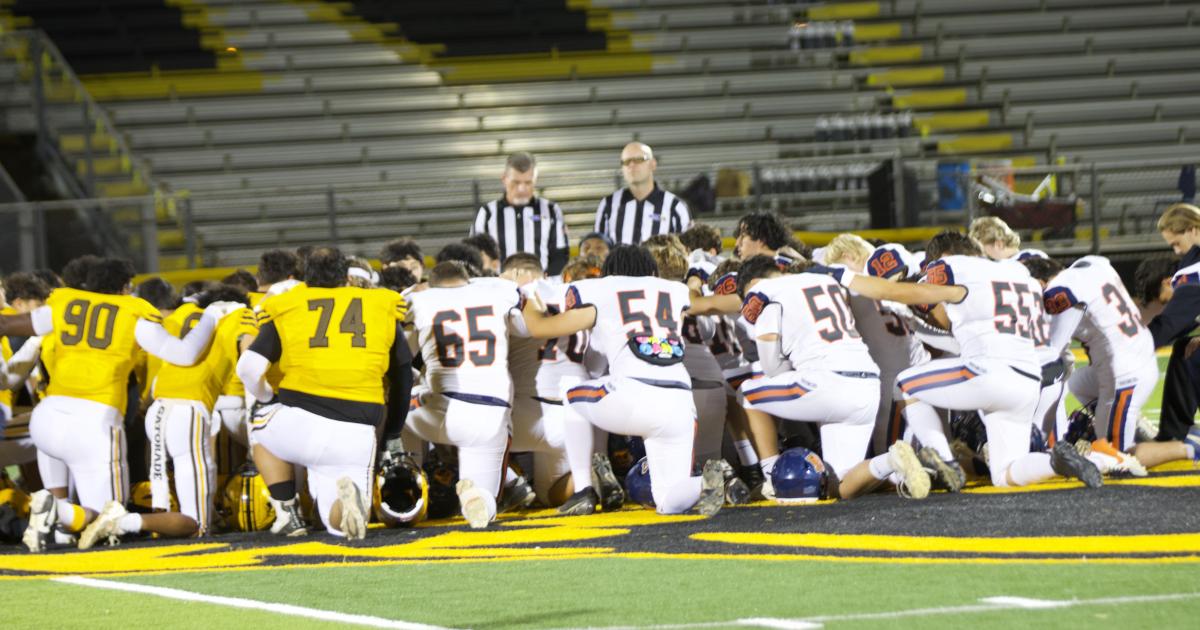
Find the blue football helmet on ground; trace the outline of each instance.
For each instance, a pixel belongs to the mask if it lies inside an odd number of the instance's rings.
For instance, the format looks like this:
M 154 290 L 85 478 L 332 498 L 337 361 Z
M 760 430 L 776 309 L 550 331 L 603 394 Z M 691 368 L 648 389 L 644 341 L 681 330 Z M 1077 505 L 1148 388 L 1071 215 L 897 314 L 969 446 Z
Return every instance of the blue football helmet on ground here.
M 774 488 L 776 500 L 781 503 L 805 503 L 830 498 L 830 480 L 833 475 L 821 458 L 807 448 L 797 447 L 788 450 L 780 455 L 771 473 L 771 480 Z
M 642 456 L 629 470 L 625 478 L 626 497 L 630 500 L 646 507 L 655 507 L 651 486 L 651 480 L 647 457 Z

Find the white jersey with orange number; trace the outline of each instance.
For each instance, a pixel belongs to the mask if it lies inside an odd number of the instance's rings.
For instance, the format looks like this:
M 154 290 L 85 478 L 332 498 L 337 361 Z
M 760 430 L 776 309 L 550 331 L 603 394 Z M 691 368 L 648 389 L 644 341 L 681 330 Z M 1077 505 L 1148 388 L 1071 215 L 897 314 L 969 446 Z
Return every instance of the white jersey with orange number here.
M 482 396 L 508 403 L 513 395 L 508 361 L 510 328 L 523 327 L 519 309 L 520 299 L 516 283 L 500 280 L 472 283 L 461 287 L 433 288 L 409 294 L 408 320 L 415 329 L 417 340 L 425 365 L 425 382 L 434 393 L 448 392 L 470 396 Z
M 1142 323 L 1139 312 L 1118 274 L 1105 257 L 1087 256 L 1080 259 L 1049 282 L 1044 293 L 1046 310 L 1055 316 L 1075 307 L 1084 309 L 1084 317 L 1074 335 L 1086 345 L 1093 364 L 1111 366 L 1114 374 L 1119 376 L 1136 370 L 1154 358 L 1154 343 L 1150 332 Z
M 845 290 L 831 277 L 823 274 L 801 273 L 760 280 L 746 297 L 742 313 L 746 321 L 755 324 L 756 338 L 771 333 L 780 334 L 782 352 L 796 370 L 821 369 L 832 371 L 878 373 L 878 369 L 855 326 Z
M 1040 373 L 1040 364 L 1035 349 L 1035 336 L 1044 336 L 1045 330 L 1038 327 L 1041 298 L 1038 284 L 1020 264 L 1007 261 L 996 262 L 980 257 L 953 255 L 933 261 L 927 265 L 923 283 L 964 286 L 968 293 L 960 303 L 945 303 L 945 310 L 951 324 L 951 331 L 960 348 L 960 355 L 964 360 L 979 359 L 996 359 L 1034 374 Z
M 690 291 L 683 283 L 652 277 L 611 276 L 603 278 L 581 280 L 568 285 L 565 304 L 570 309 L 591 305 L 597 310 L 589 344 L 607 359 L 610 374 L 616 377 L 637 378 L 688 384 L 690 379 L 682 360 L 682 347 L 675 358 L 670 357 L 670 341 L 682 345 L 681 331 L 683 312 L 690 304 Z
M 538 397 L 548 399 L 560 398 L 559 383 L 563 377 L 574 377 L 581 381 L 591 378 L 584 364 L 589 336 L 587 330 L 569 336 L 546 340 L 515 336 L 510 339 L 509 364 L 514 386 L 515 395 L 525 397 Z M 547 307 L 549 313 L 557 313 L 565 310 L 566 286 L 539 279 L 523 290 L 535 291 Z

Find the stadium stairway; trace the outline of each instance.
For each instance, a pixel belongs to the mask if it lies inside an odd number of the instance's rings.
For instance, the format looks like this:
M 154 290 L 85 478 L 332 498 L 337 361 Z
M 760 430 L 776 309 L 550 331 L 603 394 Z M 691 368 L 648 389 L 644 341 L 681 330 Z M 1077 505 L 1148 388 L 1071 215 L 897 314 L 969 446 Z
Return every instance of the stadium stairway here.
M 638 138 L 654 146 L 671 182 L 731 165 L 744 170 L 753 162 L 777 174 L 803 172 L 816 162 L 898 154 L 926 172 L 940 159 L 1006 158 L 1018 165 L 1094 159 L 1116 164 L 1101 175 L 1117 183 L 1120 163 L 1143 156 L 1193 156 L 1200 72 L 1194 50 L 1196 1 L 952 0 L 752 4 L 703 0 L 549 0 L 462 3 L 463 37 L 445 29 L 439 7 L 413 9 L 409 3 L 206 0 L 170 3 L 213 55 L 215 68 L 84 77 L 89 89 L 103 103 L 132 151 L 175 191 L 187 191 L 211 263 L 241 264 L 256 245 L 292 245 L 318 236 L 331 188 L 336 188 L 341 237 L 361 253 L 372 253 L 390 226 L 445 238 L 461 229 L 475 202 L 470 180 L 480 180 L 487 199 L 505 153 L 530 149 L 540 157 L 546 195 L 563 202 L 577 228 L 584 228 L 599 196 L 615 183 L 614 155 L 621 144 Z M 861 227 L 866 201 L 860 191 L 773 194 L 752 198 L 831 229 Z M 1110 188 L 1122 195 L 1162 194 L 1165 169 L 1143 178 L 1126 177 Z M 853 30 L 813 45 L 790 29 L 795 18 Z M 401 207 L 411 216 L 381 223 Z M 255 225 L 255 230 L 233 230 L 233 220 Z M 1113 206 L 1122 221 L 1133 206 Z

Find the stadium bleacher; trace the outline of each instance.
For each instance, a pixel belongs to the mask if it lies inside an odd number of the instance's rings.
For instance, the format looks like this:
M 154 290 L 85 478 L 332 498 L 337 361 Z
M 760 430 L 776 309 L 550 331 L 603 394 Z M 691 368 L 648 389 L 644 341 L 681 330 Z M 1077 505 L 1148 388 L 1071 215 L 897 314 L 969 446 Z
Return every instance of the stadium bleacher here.
M 615 156 L 621 145 L 636 138 L 654 146 L 671 178 L 683 181 L 726 164 L 749 172 L 753 163 L 861 153 L 898 154 L 919 173 L 940 159 L 1003 158 L 1024 165 L 1192 158 L 1200 111 L 1196 16 L 1200 2 L 1048 0 L 1044 1 L 752 3 L 671 0 L 466 3 L 460 30 L 440 28 L 439 10 L 367 1 L 350 3 L 197 0 L 170 4 L 211 64 L 203 70 L 173 71 L 166 60 L 149 72 L 87 74 L 90 62 L 71 51 L 90 93 L 101 101 L 133 152 L 148 165 L 156 181 L 177 192 L 186 191 L 207 263 L 242 264 L 245 239 L 225 223 L 237 217 L 256 219 L 255 227 L 276 234 L 271 243 L 293 245 L 313 236 L 263 208 L 283 205 L 270 197 L 307 191 L 298 207 L 327 208 L 327 191 L 355 190 L 336 205 L 341 238 L 367 254 L 377 240 L 361 240 L 351 227 L 377 220 L 388 199 L 427 200 L 411 223 L 440 236 L 473 210 L 472 179 L 490 197 L 504 154 L 522 149 L 538 153 L 544 176 L 598 180 L 560 199 L 582 229 L 602 189 L 615 181 Z M 816 141 L 818 122 L 827 115 L 860 115 L 913 112 L 913 135 Z M 853 45 L 792 51 L 788 33 L 794 22 L 854 22 Z M 1163 177 L 1128 177 L 1118 187 L 1126 194 L 1162 194 Z M 20 12 L 20 1 L 9 11 L 56 25 L 45 10 Z M 817 210 L 816 205 L 773 205 L 794 215 Z M 103 3 L 126 11 L 148 4 L 145 0 Z M 830 229 L 857 227 L 864 205 L 841 226 L 830 222 Z M 64 107 L 51 114 L 71 126 L 74 111 Z M 63 139 L 80 153 L 83 135 Z M 1115 181 L 1121 170 L 1105 167 L 1103 178 Z M 524 38 L 524 45 L 507 49 L 501 41 Z M 451 182 L 464 190 L 440 195 Z M 134 57 L 157 50 L 135 47 Z

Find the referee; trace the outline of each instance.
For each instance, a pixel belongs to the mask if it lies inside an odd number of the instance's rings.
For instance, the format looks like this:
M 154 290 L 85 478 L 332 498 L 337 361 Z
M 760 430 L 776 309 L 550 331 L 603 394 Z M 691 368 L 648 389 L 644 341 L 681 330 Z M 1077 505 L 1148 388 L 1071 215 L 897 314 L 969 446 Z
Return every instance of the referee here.
M 512 254 L 524 252 L 537 256 L 549 276 L 559 275 L 569 259 L 569 238 L 561 207 L 552 201 L 534 197 L 537 177 L 536 159 L 530 153 L 520 152 L 509 156 L 501 179 L 505 192 L 503 197 L 480 207 L 469 234 L 488 234 L 498 243 L 501 263 Z
M 607 235 L 616 244 L 636 245 L 653 235 L 685 232 L 691 225 L 690 212 L 685 202 L 671 192 L 660 189 L 655 183 L 654 175 L 657 165 L 651 147 L 638 141 L 625 146 L 621 154 L 622 175 L 628 187 L 617 191 L 601 200 L 597 212 L 594 231 Z

